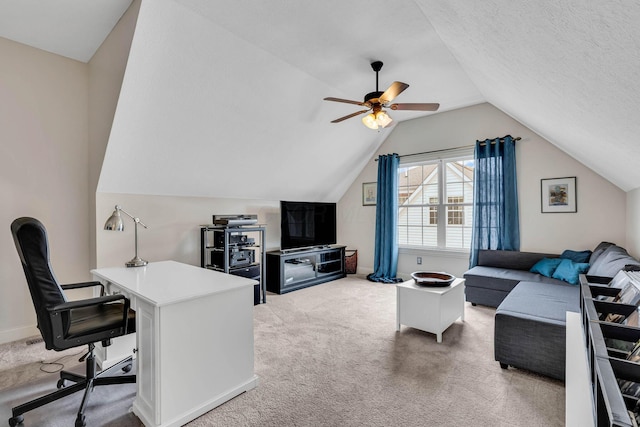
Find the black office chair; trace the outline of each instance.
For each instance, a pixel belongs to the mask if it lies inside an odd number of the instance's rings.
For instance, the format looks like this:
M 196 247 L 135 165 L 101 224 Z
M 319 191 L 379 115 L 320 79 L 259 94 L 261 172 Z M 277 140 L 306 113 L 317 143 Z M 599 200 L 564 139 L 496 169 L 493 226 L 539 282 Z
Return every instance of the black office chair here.
M 62 370 L 57 384 L 58 390 L 12 409 L 12 416 L 9 420 L 9 425 L 13 427 L 23 422 L 23 414 L 29 411 L 84 389 L 84 396 L 75 423 L 76 427 L 86 426 L 84 412 L 88 402 L 89 394 L 94 386 L 112 384 L 135 383 L 135 375 L 127 375 L 107 376 L 121 369 L 126 373 L 131 369 L 132 360 L 129 358 L 97 374 L 94 353 L 95 343 L 100 342 L 105 346 L 110 344 L 110 339 L 135 331 L 135 315 L 129 307 L 130 301 L 121 295 L 104 296 L 104 286 L 99 282 L 92 282 L 64 285 L 59 285 L 50 266 L 49 247 L 45 228 L 39 220 L 33 218 L 23 217 L 13 221 L 11 229 L 15 244 L 22 264 L 37 316 L 37 324 L 47 349 L 59 351 L 88 344 L 88 351 L 79 361 L 86 360 L 86 377 Z M 68 302 L 62 289 L 74 289 L 101 286 L 100 297 Z M 65 386 L 65 381 L 71 381 L 73 385 Z

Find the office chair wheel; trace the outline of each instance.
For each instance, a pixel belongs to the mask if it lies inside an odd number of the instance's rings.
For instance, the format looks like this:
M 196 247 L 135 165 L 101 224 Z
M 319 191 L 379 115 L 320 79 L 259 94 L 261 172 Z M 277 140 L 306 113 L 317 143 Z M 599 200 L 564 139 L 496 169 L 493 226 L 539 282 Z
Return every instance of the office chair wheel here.
M 123 367 L 122 366 L 122 371 L 126 373 L 130 372 L 132 368 L 132 365 L 130 364 L 128 364 Z
M 59 379 L 57 382 L 57 386 L 56 384 L 57 389 L 60 389 L 64 387 L 65 385 L 65 380 L 63 379 Z
M 86 427 L 85 416 L 83 415 L 78 415 L 75 422 L 75 427 Z
M 24 420 L 24 418 L 22 415 L 18 415 L 18 416 L 13 417 L 8 420 L 10 426 L 13 427 L 17 426 L 18 424 L 22 424 Z

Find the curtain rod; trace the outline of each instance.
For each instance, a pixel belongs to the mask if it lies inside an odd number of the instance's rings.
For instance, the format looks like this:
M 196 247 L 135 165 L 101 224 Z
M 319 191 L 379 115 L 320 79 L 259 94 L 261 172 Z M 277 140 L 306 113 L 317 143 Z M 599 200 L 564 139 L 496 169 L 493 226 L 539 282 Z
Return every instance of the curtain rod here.
M 475 144 L 473 145 L 463 146 L 459 147 L 444 149 L 430 151 L 401 155 L 398 156 L 399 158 L 426 154 L 430 154 L 448 151 L 459 149 L 468 148 L 474 148 Z M 495 138 L 491 143 L 494 144 L 496 139 L 500 142 L 504 142 L 504 138 Z M 518 141 L 522 139 L 521 137 L 517 137 L 513 138 L 514 141 Z M 378 161 L 378 158 L 375 158 L 374 161 Z
M 502 143 L 504 142 L 504 138 L 497 138 L 492 140 L 491 139 L 491 144 L 495 144 L 495 140 L 497 139 Z M 511 138 L 515 141 L 518 141 L 522 139 L 521 137 L 520 137 Z M 469 147 L 475 147 L 475 145 L 470 145 L 472 146 L 466 146 Z M 486 141 L 487 140 L 483 141 L 482 140 L 481 145 Z M 486 146 L 486 143 L 485 144 Z

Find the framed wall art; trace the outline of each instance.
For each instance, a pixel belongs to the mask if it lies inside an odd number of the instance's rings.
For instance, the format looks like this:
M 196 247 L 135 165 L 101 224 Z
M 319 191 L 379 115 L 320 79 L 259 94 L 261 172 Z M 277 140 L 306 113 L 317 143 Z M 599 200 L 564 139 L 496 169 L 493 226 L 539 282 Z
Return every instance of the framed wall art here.
M 377 202 L 377 183 L 375 182 L 362 183 L 362 198 L 363 196 L 362 202 L 363 206 L 371 206 L 371 205 L 375 206 Z
M 564 177 L 560 178 L 541 179 L 541 213 L 573 213 L 577 212 L 577 200 L 576 177 Z

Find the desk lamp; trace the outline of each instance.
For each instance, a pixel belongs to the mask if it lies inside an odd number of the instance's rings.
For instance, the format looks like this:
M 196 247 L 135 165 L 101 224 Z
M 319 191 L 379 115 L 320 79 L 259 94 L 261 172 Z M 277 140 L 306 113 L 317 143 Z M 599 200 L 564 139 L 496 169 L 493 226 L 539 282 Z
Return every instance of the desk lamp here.
M 124 210 L 117 204 L 113 213 L 106 222 L 104 226 L 104 230 L 119 231 L 124 231 L 124 224 L 120 212 L 124 213 L 134 221 L 135 225 L 135 257 L 124 264 L 128 267 L 136 267 L 145 266 L 149 263 L 138 256 L 138 224 L 142 225 L 144 228 L 148 228 L 145 224 L 141 222 L 139 218 L 133 216 Z

